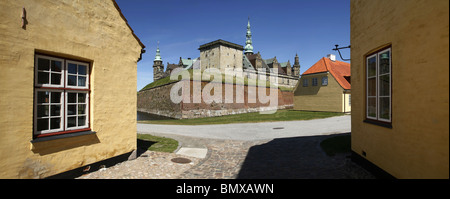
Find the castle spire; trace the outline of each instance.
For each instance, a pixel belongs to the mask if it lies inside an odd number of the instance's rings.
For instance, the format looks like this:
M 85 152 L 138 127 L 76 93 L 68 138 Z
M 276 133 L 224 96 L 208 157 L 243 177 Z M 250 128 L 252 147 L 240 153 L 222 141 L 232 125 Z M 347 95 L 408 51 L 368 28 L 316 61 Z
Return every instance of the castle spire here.
M 156 51 L 156 55 L 154 61 L 162 61 L 160 54 L 159 46 L 159 42 L 158 40 L 157 50 Z
M 251 29 L 249 28 L 251 28 L 249 18 L 248 16 L 248 21 L 246 37 L 246 44 L 244 49 L 244 53 L 247 55 L 248 53 L 249 55 L 253 54 L 252 37 Z

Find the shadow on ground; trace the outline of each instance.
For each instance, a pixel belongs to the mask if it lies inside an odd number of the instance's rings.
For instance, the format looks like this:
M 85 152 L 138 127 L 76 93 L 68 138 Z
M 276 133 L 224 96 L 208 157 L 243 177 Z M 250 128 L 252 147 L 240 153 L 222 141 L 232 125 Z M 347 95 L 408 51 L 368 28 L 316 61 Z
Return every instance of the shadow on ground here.
M 340 153 L 333 156 L 329 156 L 324 152 L 320 146 L 320 142 L 330 137 L 345 135 L 350 135 L 350 133 L 345 134 L 318 136 L 287 138 L 276 139 L 261 145 L 255 145 L 250 148 L 237 177 L 239 179 L 337 179 L 360 178 L 371 178 L 370 174 L 352 163 L 350 159 L 350 153 Z
M 139 157 L 148 150 L 148 148 L 154 144 L 158 143 L 157 142 L 149 141 L 145 140 L 137 139 L 137 148 L 136 153 L 137 157 Z

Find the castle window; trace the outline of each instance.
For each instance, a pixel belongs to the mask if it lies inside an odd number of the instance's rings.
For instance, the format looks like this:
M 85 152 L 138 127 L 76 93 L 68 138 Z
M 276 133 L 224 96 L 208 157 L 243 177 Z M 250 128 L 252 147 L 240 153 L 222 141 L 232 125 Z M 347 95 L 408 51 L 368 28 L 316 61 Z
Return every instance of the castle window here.
M 82 62 L 42 55 L 35 55 L 35 77 L 34 100 L 34 138 L 44 137 L 81 131 L 90 131 L 89 126 L 89 96 L 90 92 L 89 85 L 89 63 Z
M 308 87 L 308 79 L 305 78 L 303 81 L 303 87 Z

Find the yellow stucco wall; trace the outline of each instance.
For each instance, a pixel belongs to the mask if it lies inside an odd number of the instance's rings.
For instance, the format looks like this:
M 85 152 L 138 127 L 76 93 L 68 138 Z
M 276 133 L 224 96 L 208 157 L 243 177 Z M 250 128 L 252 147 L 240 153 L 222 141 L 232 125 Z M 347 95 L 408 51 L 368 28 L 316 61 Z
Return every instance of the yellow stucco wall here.
M 327 73 L 322 73 L 306 75 L 302 76 L 298 82 L 298 85 L 294 92 L 294 109 L 297 110 L 318 111 L 339 112 L 343 112 L 344 106 L 343 108 L 344 93 L 343 95 L 344 90 L 330 73 L 326 72 Z M 322 77 L 328 76 L 328 85 L 322 87 Z M 318 86 L 312 86 L 312 78 L 317 78 L 318 82 Z M 303 82 L 305 78 L 308 79 L 308 87 L 303 87 Z
M 13 1 L 0 1 L 0 122 L 0 178 L 43 178 L 109 158 L 130 152 L 136 149 L 136 98 L 137 60 L 140 54 L 141 47 L 122 18 L 111 0 L 91 1 L 53 0 L 17 0 Z M 90 119 L 91 128 L 97 134 L 42 142 L 31 144 L 33 129 L 34 60 L 35 52 L 39 52 L 61 57 L 91 62 L 91 72 Z M 28 23 L 25 30 L 21 28 L 22 7 L 26 9 Z
M 352 150 L 363 157 L 362 152 L 366 153 L 365 158 L 387 172 L 397 178 L 449 178 L 449 41 L 449 0 L 379 0 L 375 1 L 351 0 L 351 7 L 352 105 Z M 392 129 L 362 122 L 365 118 L 365 55 L 390 44 L 392 48 Z

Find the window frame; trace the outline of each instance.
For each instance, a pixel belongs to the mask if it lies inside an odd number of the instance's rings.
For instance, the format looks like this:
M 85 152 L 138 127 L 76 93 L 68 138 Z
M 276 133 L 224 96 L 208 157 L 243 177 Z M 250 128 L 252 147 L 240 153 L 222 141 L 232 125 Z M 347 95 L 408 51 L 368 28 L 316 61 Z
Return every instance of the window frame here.
M 37 53 L 35 53 L 34 73 L 35 73 L 33 94 L 34 92 L 33 111 L 33 139 L 58 135 L 78 132 L 91 131 L 90 126 L 90 97 L 91 91 L 90 86 L 91 76 L 90 72 L 91 67 L 91 63 L 65 58 Z M 42 104 L 38 102 L 38 93 L 43 91 L 50 92 L 50 93 L 57 92 L 61 92 L 60 101 L 60 128 L 51 130 L 51 94 L 49 95 L 48 112 L 49 123 L 48 124 L 48 130 L 44 130 L 38 131 L 38 110 L 38 106 Z M 82 93 L 86 93 L 85 102 L 85 112 L 84 116 L 86 117 L 85 125 L 67 128 L 68 120 L 68 99 L 67 95 L 71 92 Z M 51 74 L 49 74 L 49 84 L 39 84 L 38 72 L 43 71 L 38 69 L 39 62 L 39 58 L 49 59 L 51 65 L 51 60 L 56 60 L 61 61 L 61 81 L 60 85 L 51 85 Z M 68 86 L 68 63 L 75 63 L 86 66 L 86 75 L 81 75 L 85 77 L 85 86 Z M 78 117 L 78 105 L 76 105 L 76 115 L 74 116 Z M 78 83 L 78 74 L 77 76 L 77 85 Z M 77 67 L 77 75 L 78 73 L 78 65 Z M 78 100 L 78 94 L 77 96 L 77 102 Z
M 318 86 L 318 78 L 312 78 L 312 86 Z
M 327 86 L 328 84 L 328 76 L 323 76 L 321 81 L 322 81 L 321 85 L 323 86 Z
M 309 85 L 308 86 L 309 82 L 309 79 L 305 78 L 304 80 L 303 78 L 303 87 L 308 87 Z
M 366 88 L 365 97 L 365 101 L 366 121 L 369 121 L 369 123 L 380 123 L 385 126 L 392 128 L 391 123 L 392 125 L 392 47 L 388 46 L 370 54 L 366 56 L 365 62 L 365 70 L 366 68 L 365 79 Z M 381 96 L 380 91 L 381 83 L 380 76 L 389 75 L 389 96 Z M 380 98 L 389 98 L 389 119 L 382 118 L 380 115 L 381 110 L 380 103 Z M 380 74 L 381 69 L 380 62 L 380 55 L 389 52 L 389 72 L 387 73 Z M 369 99 L 374 98 L 376 102 L 375 105 L 375 117 L 369 115 Z M 375 76 L 369 76 L 369 60 L 375 58 Z M 375 78 L 375 96 L 369 95 L 369 79 Z

